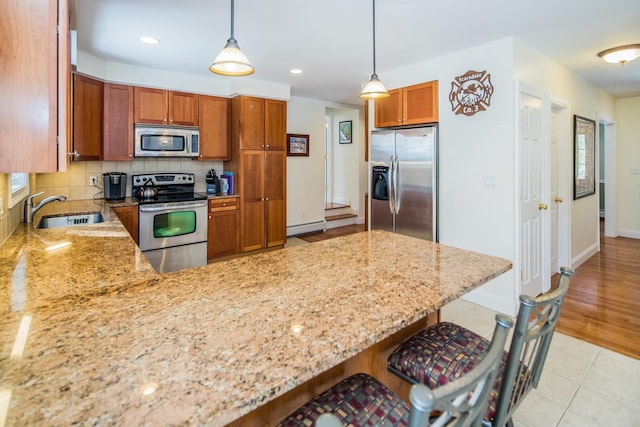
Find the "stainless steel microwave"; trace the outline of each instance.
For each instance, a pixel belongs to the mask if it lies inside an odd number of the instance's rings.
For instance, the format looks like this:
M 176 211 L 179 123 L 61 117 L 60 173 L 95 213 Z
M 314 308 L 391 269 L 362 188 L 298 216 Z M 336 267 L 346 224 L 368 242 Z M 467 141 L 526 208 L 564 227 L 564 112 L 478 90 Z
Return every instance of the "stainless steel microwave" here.
M 199 131 L 197 127 L 189 127 L 140 124 L 136 124 L 134 128 L 134 157 L 198 157 L 200 145 L 199 136 Z

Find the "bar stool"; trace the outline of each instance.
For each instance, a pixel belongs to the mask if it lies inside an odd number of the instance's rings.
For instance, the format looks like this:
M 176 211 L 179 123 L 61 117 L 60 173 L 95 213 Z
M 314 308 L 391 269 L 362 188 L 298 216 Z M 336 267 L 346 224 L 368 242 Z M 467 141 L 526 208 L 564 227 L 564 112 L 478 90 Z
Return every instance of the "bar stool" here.
M 509 350 L 504 352 L 498 371 L 496 381 L 490 394 L 488 409 L 484 418 L 484 426 L 514 426 L 511 419 L 513 414 L 530 390 L 537 387 L 569 284 L 574 270 L 562 267 L 556 290 L 534 298 L 524 295 L 520 296 L 520 307 Z M 388 370 L 412 384 L 424 384 L 433 389 L 443 386 L 462 377 L 476 366 L 487 352 L 490 344 L 488 340 L 468 329 L 450 322 L 442 322 L 427 328 L 410 338 L 391 353 L 388 359 Z
M 509 329 L 514 325 L 512 319 L 503 315 L 497 315 L 495 328 L 492 341 L 482 360 L 471 370 L 462 377 L 434 391 L 421 384 L 413 385 L 410 392 L 410 405 L 399 398 L 396 394 L 370 375 L 362 373 L 350 376 L 305 404 L 282 421 L 278 426 L 308 426 L 331 427 L 344 425 L 361 426 L 430 426 L 432 422 L 449 426 L 480 426 L 483 416 L 486 412 L 489 394 L 503 351 Z M 438 412 L 432 415 L 432 410 Z

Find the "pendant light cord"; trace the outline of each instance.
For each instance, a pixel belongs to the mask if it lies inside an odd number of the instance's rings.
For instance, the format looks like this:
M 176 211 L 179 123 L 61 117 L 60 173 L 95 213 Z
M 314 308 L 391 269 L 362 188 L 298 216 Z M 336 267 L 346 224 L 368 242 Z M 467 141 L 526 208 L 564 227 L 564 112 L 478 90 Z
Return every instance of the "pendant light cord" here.
M 375 76 L 376 72 L 376 42 L 375 33 L 376 35 L 375 24 L 376 20 L 375 19 L 375 0 L 371 0 L 373 1 L 373 73 Z
M 231 39 L 234 39 L 234 0 L 231 0 Z

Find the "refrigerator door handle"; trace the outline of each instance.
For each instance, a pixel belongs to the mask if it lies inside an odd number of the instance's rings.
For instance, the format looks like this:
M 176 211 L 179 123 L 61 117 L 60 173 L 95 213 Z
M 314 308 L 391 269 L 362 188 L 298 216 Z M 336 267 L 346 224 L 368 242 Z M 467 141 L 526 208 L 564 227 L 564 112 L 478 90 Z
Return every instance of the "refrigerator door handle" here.
M 393 170 L 394 200 L 394 213 L 397 214 L 399 213 L 401 202 L 401 193 L 399 190 L 399 160 L 398 156 L 395 156 Z
M 388 200 L 390 214 L 394 214 L 395 206 L 394 202 L 395 198 L 395 194 L 393 180 L 393 173 L 394 165 L 393 160 L 394 156 L 391 156 L 389 163 L 389 167 L 387 175 L 387 191 L 389 195 Z

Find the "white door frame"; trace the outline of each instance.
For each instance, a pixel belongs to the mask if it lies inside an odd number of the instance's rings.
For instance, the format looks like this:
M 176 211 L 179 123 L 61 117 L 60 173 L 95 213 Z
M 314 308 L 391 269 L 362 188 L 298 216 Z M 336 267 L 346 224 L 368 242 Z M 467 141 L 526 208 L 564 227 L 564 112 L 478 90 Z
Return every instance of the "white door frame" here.
M 557 205 L 558 222 L 557 243 L 557 250 L 558 266 L 571 267 L 571 253 L 570 249 L 571 235 L 571 204 L 573 195 L 572 182 L 573 172 L 572 149 L 572 123 L 570 115 L 570 102 L 564 99 L 550 95 L 550 108 L 554 110 L 558 115 L 559 127 L 558 125 L 557 160 L 558 195 L 563 201 Z M 550 272 L 551 275 L 557 272 Z M 550 201 L 552 204 L 556 201 Z
M 604 137 L 605 173 L 605 217 L 604 234 L 608 237 L 618 237 L 617 212 L 617 151 L 616 128 L 615 123 L 602 117 L 598 117 L 598 122 L 605 125 Z

